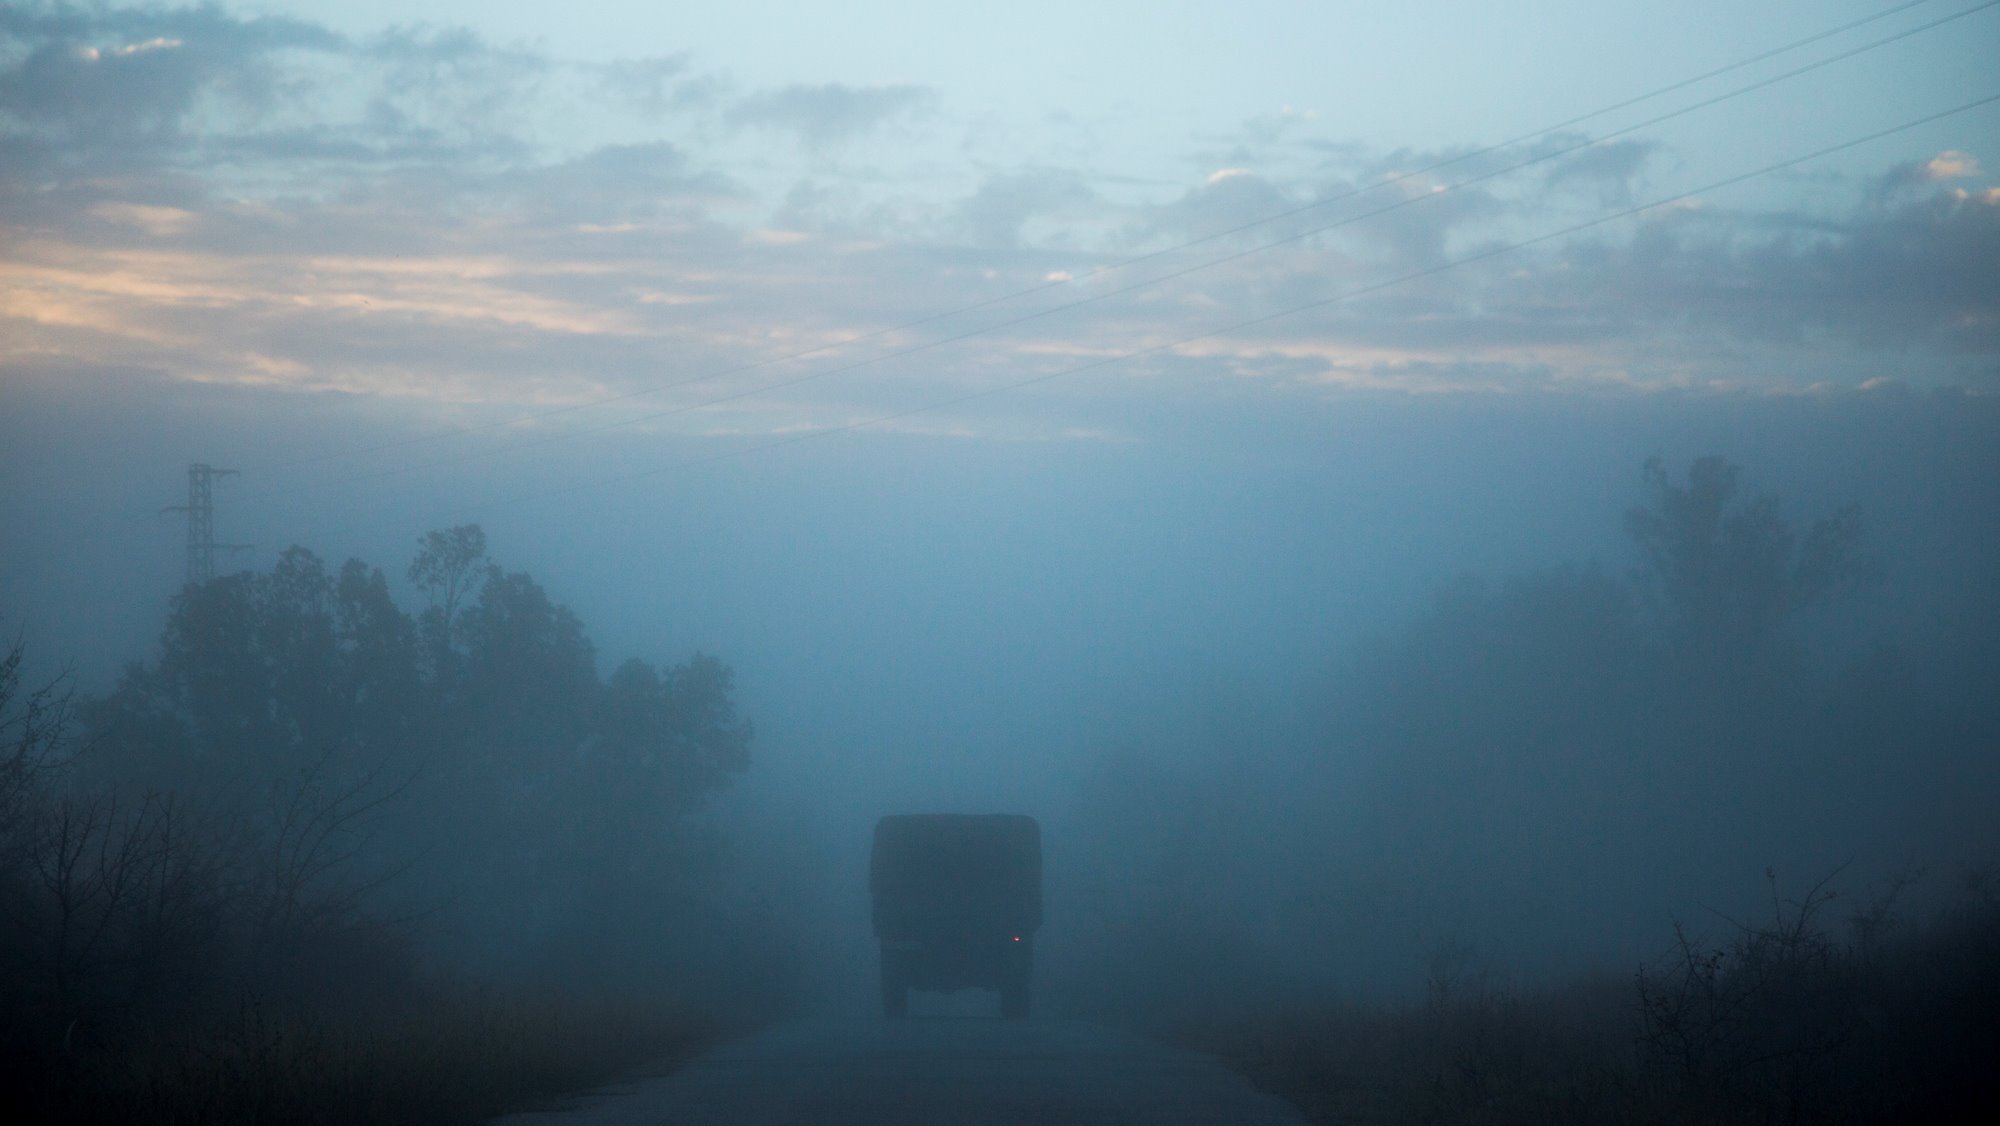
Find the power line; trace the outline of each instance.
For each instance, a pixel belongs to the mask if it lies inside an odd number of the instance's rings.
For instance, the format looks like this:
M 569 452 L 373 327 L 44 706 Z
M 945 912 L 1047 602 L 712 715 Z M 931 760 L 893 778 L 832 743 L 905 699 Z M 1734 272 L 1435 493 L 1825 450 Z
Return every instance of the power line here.
M 1430 193 L 1403 198 L 1377 208 L 1103 292 L 950 335 L 790 378 L 661 410 L 500 447 L 342 478 L 341 483 L 358 483 L 522 453 L 545 446 L 754 397 L 958 343 L 1142 290 L 1446 195 L 1454 191 L 1558 159 L 1798 77 L 1995 6 L 2000 0 L 1986 2 L 1667 112 L 1590 139 L 1571 144 L 1443 186 Z M 1179 249 L 1240 232 L 1403 181 L 1432 170 L 1496 151 L 1501 145 L 1479 151 L 1186 244 Z M 619 397 L 627 399 L 671 388 L 660 387 Z M 1099 272 L 1122 268 L 1144 260 L 1132 259 Z M 700 377 L 675 386 L 705 381 L 720 375 Z M 1698 78 L 1676 84 L 1675 88 L 1702 80 Z M 1567 125 L 1600 114 L 1573 118 Z M 1618 103 L 1621 108 L 1645 98 Z
M 1669 94 L 1800 49 L 1923 5 L 1930 0 L 1907 0 L 1876 13 L 1847 22 L 1583 114 L 1365 185 L 1319 198 L 1305 204 L 1168 247 L 1096 267 L 1072 278 L 1054 280 L 962 305 L 824 345 L 759 360 L 685 379 L 471 426 L 445 429 L 357 448 L 253 468 L 251 473 L 261 474 L 484 432 L 617 403 L 810 357 L 1081 282 L 1178 253 L 1471 161 L 1589 120 Z M 1912 35 L 2000 3 L 1990 1 L 1870 45 L 1863 50 Z M 927 346 L 938 346 L 1019 323 L 1013 320 L 939 341 Z M 819 374 L 828 375 L 909 353 L 897 352 Z M 1101 295 L 1034 314 L 1047 315 L 1101 299 Z M 419 470 L 455 461 L 442 461 L 412 467 Z

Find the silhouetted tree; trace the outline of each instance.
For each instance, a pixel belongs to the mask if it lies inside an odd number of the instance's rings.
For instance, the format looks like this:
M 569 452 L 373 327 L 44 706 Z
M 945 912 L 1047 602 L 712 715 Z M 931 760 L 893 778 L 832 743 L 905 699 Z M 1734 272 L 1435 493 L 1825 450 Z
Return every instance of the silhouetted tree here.
M 150 664 L 135 662 L 127 666 L 109 697 L 89 702 L 83 711 L 96 753 L 83 765 L 98 777 L 140 787 L 166 788 L 202 784 L 249 770 L 269 770 L 271 757 L 293 741 L 282 733 L 290 726 L 272 686 L 254 574 L 243 573 L 185 587 L 173 600 L 157 658 Z
M 477 602 L 462 612 L 457 631 L 460 647 L 460 694 L 467 731 L 503 769 L 531 773 L 559 766 L 562 755 L 573 750 L 588 731 L 598 688 L 594 650 L 579 619 L 568 608 L 552 602 L 543 588 L 525 573 L 495 570 L 481 585 Z
M 644 801 L 657 808 L 686 813 L 748 766 L 752 725 L 738 717 L 731 697 L 733 673 L 714 657 L 697 654 L 687 663 L 660 673 L 649 663 L 636 659 L 625 662 L 610 676 L 602 695 L 593 758 L 601 770 L 638 784 Z
M 118 772 L 126 781 L 161 787 L 189 784 L 196 775 L 273 778 L 326 758 L 335 770 L 371 769 L 402 750 L 420 700 L 412 626 L 390 600 L 381 575 L 352 560 L 336 580 L 312 552 L 295 546 L 283 552 L 269 574 L 239 573 L 183 589 L 173 603 L 156 662 L 129 666 L 111 695 L 90 708 L 91 727 L 103 744 L 99 769 Z
M 339 660 L 341 702 L 353 715 L 349 728 L 364 761 L 380 760 L 392 750 L 407 746 L 416 734 L 417 713 L 423 701 L 416 625 L 391 599 L 383 571 L 349 559 L 336 579 L 333 604 Z
M 128 667 L 112 694 L 87 708 L 96 779 L 144 801 L 147 789 L 200 794 L 203 809 L 227 808 L 247 870 L 242 894 L 259 896 L 252 931 L 327 931 L 350 923 L 376 876 L 420 857 L 427 885 L 452 888 L 455 921 L 494 946 L 532 947 L 575 919 L 608 934 L 674 884 L 684 896 L 696 866 L 688 815 L 747 766 L 752 728 L 736 713 L 729 667 L 707 655 L 665 669 L 630 661 L 601 683 L 593 646 L 581 621 L 526 573 L 506 571 L 488 560 L 483 530 L 467 525 L 423 536 L 408 573 L 430 603 L 415 619 L 396 606 L 382 572 L 352 559 L 335 574 L 303 547 L 286 550 L 268 573 L 232 575 L 184 589 L 172 604 L 157 660 Z M 84 828 L 100 837 L 125 821 L 79 809 Z
M 433 678 L 449 683 L 455 668 L 453 644 L 459 609 L 478 590 L 493 568 L 486 561 L 486 537 L 480 525 L 472 524 L 427 533 L 419 542 L 419 550 L 408 569 L 408 578 L 430 601 L 418 619 L 418 627 Z
M 646 934 L 651 948 L 679 933 L 684 937 L 706 910 L 696 904 L 711 893 L 721 859 L 714 836 L 688 817 L 710 796 L 748 766 L 751 725 L 738 716 L 731 695 L 731 670 L 714 658 L 698 654 L 685 663 L 662 670 L 637 659 L 624 662 L 605 683 L 596 708 L 593 731 L 560 781 L 544 793 L 553 890 L 559 892 L 552 914 L 561 921 L 549 939 L 579 949 L 605 949 Z
M 1674 482 L 1658 458 L 1647 461 L 1643 472 L 1650 500 L 1627 511 L 1626 527 L 1641 552 L 1643 579 L 1668 610 L 1679 640 L 1703 660 L 1734 663 L 1764 655 L 1788 621 L 1842 583 L 1867 573 L 1858 551 L 1860 527 L 1859 510 L 1851 505 L 1813 524 L 1801 543 L 1773 496 L 1740 496 L 1740 468 L 1713 455 L 1693 462 L 1683 485 Z
M 66 675 L 37 688 L 25 688 L 22 679 L 27 645 L 17 638 L 0 659 L 0 860 L 5 860 L 7 846 L 22 822 L 23 810 L 36 786 L 65 760 L 72 717 L 72 696 Z

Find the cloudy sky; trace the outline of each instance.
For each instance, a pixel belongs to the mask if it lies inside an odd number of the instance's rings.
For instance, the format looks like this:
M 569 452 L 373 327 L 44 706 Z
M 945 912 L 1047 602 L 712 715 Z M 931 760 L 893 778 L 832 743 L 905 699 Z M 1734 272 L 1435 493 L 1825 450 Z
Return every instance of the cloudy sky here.
M 401 399 L 401 409 L 446 419 L 623 401 L 547 420 L 550 431 L 605 422 L 690 433 L 781 433 L 860 421 L 1047 373 L 1072 385 L 879 425 L 1051 436 L 1098 430 L 1089 413 L 1051 402 L 1073 393 L 1170 398 L 1214 380 L 1239 379 L 1242 394 L 1319 397 L 1346 389 L 1527 391 L 1730 385 L 1776 390 L 1884 379 L 1990 387 L 1994 373 L 1996 182 L 2000 105 L 1987 104 L 1717 190 L 1563 235 L 1557 232 L 2000 94 L 1991 76 L 2000 12 L 1979 4 L 1645 5 L 1537 4 L 1529 14 L 1485 4 L 1015 5 L 1006 11 L 876 5 L 580 5 L 557 20 L 544 5 L 419 2 L 176 7 L 10 4 L 0 14 L 0 279 L 7 379 L 109 372 Z M 1835 33 L 1660 97 L 1542 130 L 1831 30 Z M 1055 373 L 1135 352 L 1091 379 Z M 1519 251 L 1451 263 L 1554 234 Z
M 1114 606 L 1127 626 L 1232 577 L 1380 602 L 1362 575 L 1419 586 L 1477 558 L 1545 562 L 1551 537 L 1614 524 L 1641 457 L 1708 452 L 1668 436 L 1691 403 L 1860 402 L 1888 393 L 1978 405 L 2000 385 L 2000 6 L 1981 2 L 1395 3 L 640 4 L 376 0 L 158 5 L 0 3 L 0 481 L 6 491 L 5 614 L 115 649 L 143 646 L 179 576 L 176 502 L 188 461 L 241 469 L 218 492 L 217 534 L 270 552 L 293 541 L 396 568 L 425 529 L 479 519 L 509 564 L 531 564 L 627 651 L 663 658 L 704 643 L 753 668 L 812 662 L 898 613 L 922 636 L 981 593 L 1047 588 L 1049 552 L 1071 551 L 1070 586 L 1036 612 L 1077 632 L 1076 668 L 1105 666 L 1082 608 Z M 1482 450 L 1596 449 L 1594 463 L 1537 463 L 1538 483 L 1593 481 L 1544 525 L 1491 515 L 1523 479 L 1473 487 Z M 1420 501 L 1437 503 L 1364 566 L 1284 539 L 1303 524 L 1378 532 Z M 1299 610 L 1275 603 L 1213 615 L 1247 646 Z M 1548 419 L 1622 410 L 1617 427 L 1555 432 Z M 1542 413 L 1504 436 L 1485 425 L 1509 404 Z M 1176 551 L 1181 570 L 1135 583 L 1133 567 Z M 1408 414 L 1414 403 L 1481 404 L 1482 415 Z M 1329 479 L 1349 488 L 1340 522 L 1320 507 Z M 944 677 L 975 648 L 914 663 Z M 1047 648 L 1047 630 L 1019 627 L 1019 655 Z M 844 616 L 801 625 L 836 589 Z M 815 572 L 785 566 L 814 551 L 836 560 Z M 1457 476 L 1427 454 L 1451 444 Z

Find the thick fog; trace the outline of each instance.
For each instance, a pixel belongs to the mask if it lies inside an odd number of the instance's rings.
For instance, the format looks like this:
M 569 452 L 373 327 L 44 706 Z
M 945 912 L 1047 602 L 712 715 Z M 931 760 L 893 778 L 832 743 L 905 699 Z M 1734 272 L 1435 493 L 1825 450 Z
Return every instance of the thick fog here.
M 872 827 L 894 813 L 1024 813 L 1041 824 L 1047 915 L 1034 945 L 1037 1011 L 1138 1024 L 1333 1003 L 1402 1004 L 1466 973 L 1527 989 L 1636 973 L 1835 887 L 1856 920 L 1948 910 L 2000 849 L 2000 189 L 1993 186 L 1992 14 L 1786 6 L 1714 34 L 1578 5 L 1548 37 L 1447 4 L 1432 33 L 1322 12 L 1316 35 L 1377 48 L 1329 68 L 1211 20 L 1206 71 L 1188 35 L 1139 37 L 1205 78 L 1183 96 L 1096 27 L 1102 77 L 1058 51 L 1028 84 L 935 20 L 910 31 L 938 50 L 900 71 L 856 28 L 820 29 L 843 64 L 815 67 L 718 17 L 625 40 L 597 21 L 518 43 L 520 16 L 435 5 L 440 24 L 390 27 L 285 3 L 286 11 L 31 5 L 0 18 L 0 622 L 0 893 L 13 898 L 14 1046 L 191 1026 L 247 996 L 306 1011 L 453 989 L 671 998 L 738 1023 L 879 1008 L 868 877 Z M 1405 59 L 1410 97 L 1362 114 L 1384 59 Z M 212 529 L 192 523 L 191 466 L 211 467 Z
M 575 501 L 501 503 L 483 516 L 493 560 L 530 574 L 582 621 L 604 674 L 630 656 L 666 666 L 702 651 L 735 669 L 737 706 L 756 725 L 748 769 L 716 795 L 707 822 L 728 842 L 730 874 L 786 931 L 818 997 L 860 1007 L 873 983 L 865 869 L 872 821 L 897 811 L 1027 812 L 1044 822 L 1048 845 L 1047 985 L 1097 995 L 1102 973 L 1159 975 L 1119 989 L 1318 988 L 1370 995 L 1413 989 L 1441 953 L 1469 954 L 1528 978 L 1636 965 L 1659 952 L 1672 921 L 1754 908 L 1768 867 L 1800 884 L 1838 871 L 1858 889 L 1913 864 L 1948 875 L 1993 848 L 1993 603 L 2000 520 L 1989 491 L 2000 457 L 2000 418 L 1983 398 L 1886 392 L 1801 399 L 1665 396 L 1640 401 L 1428 402 L 1365 398 L 1264 414 L 1220 405 L 1195 428 L 1164 422 L 1127 442 L 974 444 L 923 437 L 840 440 L 594 490 Z M 205 424 L 163 439 L 153 412 L 98 405 L 66 416 L 50 399 L 33 430 L 10 420 L 10 450 L 102 450 L 66 498 L 9 496 L 11 618 L 43 674 L 68 661 L 86 693 L 107 692 L 121 663 L 150 659 L 181 560 L 181 525 L 146 506 L 177 499 L 178 450 L 234 442 L 243 462 L 282 455 L 283 415 L 266 435 Z M 1627 511 L 1656 503 L 1642 469 L 1654 457 L 1675 486 L 1711 451 L 1742 467 L 1737 505 L 1774 496 L 1795 540 L 1847 504 L 1860 511 L 1855 574 L 1772 625 L 1771 655 L 1739 670 L 1689 666 L 1672 609 L 1648 586 Z M 413 611 L 424 603 L 403 574 L 425 524 L 354 506 L 345 539 Z M 218 535 L 259 544 L 245 564 L 261 572 L 288 525 L 316 518 L 225 479 L 216 486 Z M 128 549 L 57 555 L 43 548 L 114 536 Z M 331 565 L 349 549 L 299 538 Z

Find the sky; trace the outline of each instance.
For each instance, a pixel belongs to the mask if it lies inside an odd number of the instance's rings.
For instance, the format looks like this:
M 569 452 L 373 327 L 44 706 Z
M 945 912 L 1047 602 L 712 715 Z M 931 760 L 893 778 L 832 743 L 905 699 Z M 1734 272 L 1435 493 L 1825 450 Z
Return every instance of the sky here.
M 848 747 L 888 693 L 998 684 L 949 715 L 895 717 L 911 787 L 966 804 L 1005 772 L 955 768 L 1021 736 L 1015 668 L 1071 693 L 1062 746 L 1093 737 L 1086 712 L 1122 715 L 1258 654 L 1307 661 L 1457 572 L 1619 556 L 1617 519 L 1647 455 L 1692 458 L 1734 437 L 1785 494 L 1835 504 L 1890 462 L 1921 492 L 1911 402 L 1990 434 L 2000 352 L 2000 6 L 1983 3 L 1396 4 L 564 5 L 423 1 L 185 6 L 5 3 L 0 16 L 0 607 L 98 685 L 148 646 L 180 574 L 179 504 L 191 461 L 241 471 L 217 485 L 217 538 L 254 545 L 235 565 L 262 566 L 287 543 L 398 570 L 424 530 L 478 520 L 506 565 L 529 567 L 597 627 L 606 659 L 720 650 L 776 741 Z

